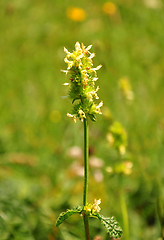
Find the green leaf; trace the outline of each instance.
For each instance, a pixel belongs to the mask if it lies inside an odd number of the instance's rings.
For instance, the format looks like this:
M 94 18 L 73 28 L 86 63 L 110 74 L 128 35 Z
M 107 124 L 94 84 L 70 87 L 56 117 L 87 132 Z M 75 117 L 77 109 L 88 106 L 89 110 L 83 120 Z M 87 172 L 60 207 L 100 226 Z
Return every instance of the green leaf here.
M 63 220 L 64 221 L 72 215 L 77 213 L 81 214 L 82 210 L 82 207 L 81 206 L 77 206 L 77 207 L 73 209 L 69 209 L 65 212 L 62 212 L 59 216 L 56 222 L 56 227 L 58 227 L 62 222 L 63 224 Z
M 76 99 L 75 97 L 72 101 L 72 104 L 77 100 L 81 99 L 78 97 Z
M 107 231 L 108 232 L 110 237 L 116 238 L 120 238 L 123 232 L 121 227 L 115 218 L 116 217 L 113 217 L 107 218 L 102 215 L 100 215 L 100 214 L 96 212 L 97 213 L 92 213 L 92 214 L 93 217 L 97 217 L 105 227 Z
M 89 114 L 90 119 L 94 122 L 96 122 L 96 118 L 94 114 Z

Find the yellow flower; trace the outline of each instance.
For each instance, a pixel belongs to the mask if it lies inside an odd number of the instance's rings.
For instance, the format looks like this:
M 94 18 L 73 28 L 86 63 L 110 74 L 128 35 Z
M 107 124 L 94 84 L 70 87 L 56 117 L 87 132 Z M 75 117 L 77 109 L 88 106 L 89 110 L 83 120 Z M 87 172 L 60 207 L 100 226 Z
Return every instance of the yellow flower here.
M 106 166 L 106 171 L 109 173 L 113 173 L 113 168 L 109 166 L 107 168 Z
M 77 119 L 75 115 L 68 113 L 67 112 L 67 116 L 71 118 L 73 118 L 73 119 L 76 124 Z
M 119 86 L 123 96 L 125 97 L 125 99 L 129 100 L 133 100 L 134 98 L 134 93 L 133 93 L 129 79 L 126 77 L 122 77 L 119 81 Z
M 85 114 L 81 109 L 78 111 L 79 117 L 79 118 L 83 123 L 83 119 L 86 118 Z
M 81 22 L 85 20 L 86 16 L 86 12 L 81 8 L 73 7 L 69 7 L 66 12 L 67 17 L 73 21 L 77 22 Z
M 100 111 L 100 107 L 104 106 L 103 105 L 103 101 L 102 100 L 99 104 L 99 105 L 96 106 L 96 111 L 95 112 L 99 114 L 102 114 L 101 109 Z
M 119 147 L 119 151 L 121 155 L 124 155 L 126 152 L 126 147 L 124 145 L 120 145 Z
M 100 212 L 101 208 L 99 206 L 101 202 L 101 199 L 97 200 L 95 199 L 93 204 L 89 203 L 88 202 L 86 206 L 84 206 L 84 210 L 86 213 L 86 214 L 90 215 L 91 211 L 93 213 L 98 212 L 96 213 Z
M 104 13 L 108 15 L 112 15 L 116 14 L 117 10 L 117 9 L 116 5 L 112 2 L 106 2 L 104 3 L 102 8 Z
M 85 210 L 87 214 L 90 214 L 92 210 L 92 204 L 88 204 L 88 202 L 86 206 L 84 206 L 84 212 Z
M 99 206 L 101 202 L 101 199 L 97 200 L 95 198 L 94 203 L 92 206 L 92 211 L 95 212 L 100 212 L 101 208 Z
M 107 133 L 107 136 L 106 137 L 108 142 L 110 146 L 113 146 L 115 140 L 114 139 L 113 135 L 111 133 Z
M 124 155 L 126 153 L 127 141 L 127 134 L 126 132 L 120 123 L 115 121 L 110 127 L 109 130 L 110 131 L 107 135 L 107 140 L 109 143 L 110 147 L 112 147 L 118 151 L 121 155 Z
M 124 174 L 126 175 L 130 175 L 132 173 L 133 163 L 129 161 L 125 161 L 127 162 L 124 162 Z
M 132 173 L 133 163 L 129 161 L 126 161 L 122 163 L 116 165 L 114 171 L 115 169 L 115 173 L 120 174 L 130 175 Z

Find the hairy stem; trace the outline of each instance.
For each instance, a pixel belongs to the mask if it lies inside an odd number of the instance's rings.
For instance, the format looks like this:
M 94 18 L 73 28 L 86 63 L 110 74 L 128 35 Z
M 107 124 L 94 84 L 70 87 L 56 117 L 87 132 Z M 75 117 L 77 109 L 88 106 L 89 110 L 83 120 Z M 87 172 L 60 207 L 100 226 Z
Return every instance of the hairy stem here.
M 86 206 L 87 202 L 88 185 L 88 156 L 89 149 L 88 144 L 88 124 L 87 119 L 84 118 L 84 184 L 83 201 L 83 206 Z M 89 240 L 89 231 L 88 216 L 84 214 L 84 222 L 85 232 L 86 240 Z

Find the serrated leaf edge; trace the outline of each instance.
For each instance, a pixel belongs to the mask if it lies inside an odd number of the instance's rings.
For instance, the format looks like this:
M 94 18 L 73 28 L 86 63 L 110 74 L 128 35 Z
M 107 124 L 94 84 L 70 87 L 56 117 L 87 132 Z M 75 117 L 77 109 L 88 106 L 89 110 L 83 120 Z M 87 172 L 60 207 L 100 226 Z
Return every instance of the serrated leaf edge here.
M 92 217 L 97 217 L 101 222 L 103 224 L 107 231 L 108 234 L 109 232 L 110 237 L 118 238 L 121 237 L 122 233 L 123 232 L 121 227 L 115 218 L 114 216 L 113 218 L 113 216 L 109 218 L 110 217 L 105 217 L 102 215 L 96 212 L 97 213 L 93 213 L 91 217 L 94 216 Z
M 62 212 L 57 219 L 56 223 L 56 227 L 58 227 L 62 222 L 63 224 L 63 220 L 64 221 L 74 214 L 79 213 L 80 215 L 82 211 L 82 207 L 80 206 L 77 207 L 72 209 L 68 209 L 66 212 Z

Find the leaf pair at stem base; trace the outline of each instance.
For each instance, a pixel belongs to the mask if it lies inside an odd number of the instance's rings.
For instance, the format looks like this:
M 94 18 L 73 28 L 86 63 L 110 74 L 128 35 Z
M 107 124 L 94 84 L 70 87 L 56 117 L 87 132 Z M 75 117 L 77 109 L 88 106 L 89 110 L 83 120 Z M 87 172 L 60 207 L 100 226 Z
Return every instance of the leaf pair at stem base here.
M 61 213 L 58 218 L 56 224 L 57 227 L 72 215 L 76 214 L 80 214 L 82 217 L 85 214 L 89 217 L 97 218 L 104 226 L 106 230 L 110 237 L 116 238 L 120 238 L 122 234 L 122 230 L 119 224 L 115 218 L 116 217 L 112 217 L 114 216 L 107 218 L 97 212 L 91 212 L 88 214 L 89 213 L 85 211 L 83 207 L 79 206 L 77 206 L 77 207 L 73 209 L 69 209 L 65 212 Z

